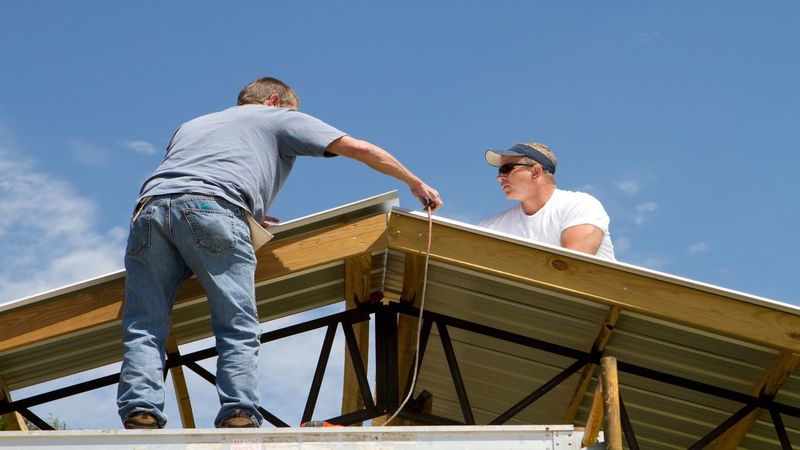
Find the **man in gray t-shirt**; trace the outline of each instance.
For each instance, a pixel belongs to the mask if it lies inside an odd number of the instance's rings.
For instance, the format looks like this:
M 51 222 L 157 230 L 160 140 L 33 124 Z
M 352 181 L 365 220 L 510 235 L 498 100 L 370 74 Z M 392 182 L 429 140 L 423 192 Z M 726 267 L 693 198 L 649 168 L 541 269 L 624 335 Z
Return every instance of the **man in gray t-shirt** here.
M 196 118 L 182 125 L 175 133 L 169 145 L 166 159 L 144 183 L 139 197 L 173 193 L 189 193 L 206 194 L 221 197 L 247 210 L 260 221 L 289 174 L 297 156 L 336 156 L 326 152 L 328 144 L 345 136 L 343 132 L 313 117 L 292 109 L 258 104 L 244 104 Z
M 257 384 L 257 364 L 260 328 L 255 302 L 254 276 L 256 261 L 248 220 L 250 216 L 267 227 L 272 219 L 266 213 L 289 174 L 297 156 L 346 156 L 362 162 L 376 170 L 405 182 L 423 205 L 435 211 L 443 204 L 438 192 L 419 179 L 387 151 L 366 141 L 356 139 L 315 118 L 297 111 L 300 99 L 289 86 L 273 78 L 261 78 L 251 83 L 240 92 L 237 106 L 196 118 L 180 126 L 170 141 L 164 161 L 143 184 L 132 220 L 125 260 L 127 275 L 123 320 L 123 361 L 118 389 L 119 414 L 126 428 L 160 428 L 165 425 L 163 372 L 165 343 L 169 333 L 172 303 L 181 283 L 194 273 L 207 293 L 218 354 L 216 381 L 221 406 L 215 421 L 216 427 L 257 427 L 263 420 Z

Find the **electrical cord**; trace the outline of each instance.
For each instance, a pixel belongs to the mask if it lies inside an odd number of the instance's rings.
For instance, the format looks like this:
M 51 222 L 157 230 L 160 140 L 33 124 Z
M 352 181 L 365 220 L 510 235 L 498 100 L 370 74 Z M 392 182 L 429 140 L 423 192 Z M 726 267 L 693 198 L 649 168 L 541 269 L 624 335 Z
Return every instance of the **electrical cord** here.
M 391 417 L 380 426 L 387 426 L 391 421 L 395 419 L 408 402 L 413 395 L 419 372 L 419 360 L 422 322 L 425 303 L 425 297 L 427 285 L 428 267 L 432 242 L 432 211 L 430 206 L 426 204 L 425 208 L 427 212 L 428 220 L 428 233 L 423 274 L 423 278 L 419 312 L 416 334 L 415 353 L 412 382 L 408 393 L 403 401 Z

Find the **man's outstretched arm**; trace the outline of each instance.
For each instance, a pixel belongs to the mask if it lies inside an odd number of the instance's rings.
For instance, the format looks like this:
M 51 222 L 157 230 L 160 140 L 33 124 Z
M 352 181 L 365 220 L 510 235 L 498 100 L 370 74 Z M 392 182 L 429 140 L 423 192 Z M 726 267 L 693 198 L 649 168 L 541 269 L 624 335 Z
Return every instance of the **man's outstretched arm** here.
M 329 144 L 325 151 L 331 153 L 351 158 L 359 161 L 379 172 L 393 177 L 406 183 L 415 197 L 421 202 L 423 206 L 430 205 L 433 212 L 444 204 L 437 190 L 428 185 L 406 168 L 403 164 L 387 151 L 369 142 L 348 136 L 344 136 Z

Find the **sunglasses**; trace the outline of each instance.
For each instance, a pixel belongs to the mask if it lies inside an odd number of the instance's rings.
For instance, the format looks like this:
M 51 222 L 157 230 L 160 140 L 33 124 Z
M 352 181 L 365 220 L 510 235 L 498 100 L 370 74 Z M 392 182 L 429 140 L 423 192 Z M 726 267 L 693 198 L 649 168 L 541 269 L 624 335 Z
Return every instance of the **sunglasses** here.
M 498 169 L 498 174 L 501 175 L 507 175 L 517 166 L 523 166 L 530 167 L 534 166 L 530 164 L 516 163 L 508 163 L 501 165 Z

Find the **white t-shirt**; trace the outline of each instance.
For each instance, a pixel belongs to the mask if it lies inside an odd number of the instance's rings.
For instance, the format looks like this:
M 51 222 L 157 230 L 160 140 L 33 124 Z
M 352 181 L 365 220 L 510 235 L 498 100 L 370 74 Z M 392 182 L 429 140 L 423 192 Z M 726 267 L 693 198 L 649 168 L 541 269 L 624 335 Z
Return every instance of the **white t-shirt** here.
M 533 215 L 527 215 L 522 208 L 521 203 L 497 215 L 481 221 L 480 226 L 510 234 L 521 236 L 532 240 L 557 246 L 561 246 L 561 233 L 566 229 L 576 225 L 589 224 L 596 226 L 603 231 L 604 236 L 596 256 L 609 260 L 615 260 L 614 250 L 609 231 L 610 218 L 599 201 L 587 193 L 556 189 L 551 197 L 543 207 Z

